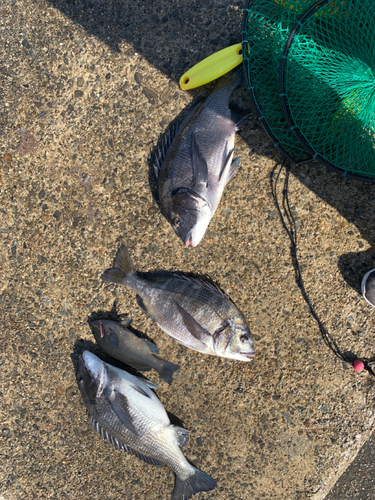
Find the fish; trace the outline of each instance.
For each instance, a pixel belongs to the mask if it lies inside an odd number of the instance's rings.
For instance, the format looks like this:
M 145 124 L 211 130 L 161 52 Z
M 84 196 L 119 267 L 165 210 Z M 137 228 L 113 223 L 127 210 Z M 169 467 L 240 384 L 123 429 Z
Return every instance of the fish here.
M 138 304 L 143 311 L 165 332 L 184 346 L 199 352 L 248 362 L 255 356 L 253 339 L 249 327 L 243 314 L 223 291 L 214 283 L 204 277 L 187 275 L 178 272 L 162 271 L 140 272 L 135 269 L 125 245 L 122 243 L 117 253 L 113 267 L 104 271 L 101 277 L 102 281 L 123 285 L 135 291 Z
M 145 379 L 134 376 L 127 372 L 106 363 L 86 349 L 78 359 L 77 374 L 78 384 L 93 425 L 93 429 L 119 449 L 134 455 L 149 464 L 158 465 L 166 465 L 174 472 L 176 479 L 172 500 L 186 500 L 199 491 L 208 491 L 214 489 L 217 485 L 215 480 L 189 463 L 180 449 L 187 441 L 188 433 L 186 429 L 172 425 L 162 404 L 155 394 L 151 389 L 158 389 L 155 385 Z
M 93 334 L 97 343 L 102 350 L 114 358 L 141 371 L 148 371 L 154 368 L 162 378 L 171 385 L 173 373 L 179 369 L 179 365 L 155 357 L 159 352 L 158 347 L 152 342 L 138 337 L 130 330 L 120 323 L 109 320 L 96 320 L 90 322 Z
M 235 134 L 239 127 L 243 125 L 245 117 L 237 123 L 233 119 L 228 105 L 232 91 L 243 82 L 242 72 L 231 75 L 227 75 L 219 79 L 213 92 L 191 109 L 183 121 L 172 128 L 166 135 L 161 147 L 157 149 L 153 165 L 157 182 L 157 195 L 161 211 L 185 246 L 196 247 L 200 242 L 219 204 L 225 187 L 231 180 L 237 171 L 240 162 L 239 158 L 232 162 L 234 150 Z

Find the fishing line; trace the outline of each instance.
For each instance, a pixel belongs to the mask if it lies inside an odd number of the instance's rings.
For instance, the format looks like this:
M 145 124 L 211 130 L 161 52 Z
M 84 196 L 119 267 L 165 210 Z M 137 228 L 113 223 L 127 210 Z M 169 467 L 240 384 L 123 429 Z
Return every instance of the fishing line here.
M 283 226 L 290 240 L 290 252 L 295 275 L 295 279 L 303 297 L 309 308 L 311 314 L 317 323 L 323 340 L 330 350 L 342 361 L 350 365 L 357 371 L 367 370 L 371 375 L 375 377 L 375 373 L 370 366 L 375 363 L 375 358 L 368 359 L 366 358 L 359 358 L 351 352 L 342 352 L 335 340 L 326 328 L 320 319 L 306 291 L 298 258 L 297 245 L 297 231 L 295 220 L 290 208 L 288 193 L 289 179 L 291 168 L 291 163 L 284 159 L 281 163 L 277 162 L 272 171 L 270 178 L 271 187 L 273 198 Z M 285 166 L 285 172 L 284 183 L 282 191 L 282 209 L 280 205 L 277 192 L 277 188 L 280 181 L 280 175 Z

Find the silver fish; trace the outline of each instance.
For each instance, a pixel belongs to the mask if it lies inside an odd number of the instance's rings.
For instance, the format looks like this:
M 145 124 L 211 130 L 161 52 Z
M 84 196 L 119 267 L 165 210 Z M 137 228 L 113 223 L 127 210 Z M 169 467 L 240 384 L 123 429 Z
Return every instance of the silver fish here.
M 127 364 L 141 371 L 148 371 L 152 368 L 156 370 L 163 379 L 170 385 L 172 381 L 172 376 L 175 371 L 179 369 L 178 365 L 169 362 L 155 357 L 159 352 L 158 347 L 153 343 L 145 339 L 139 338 L 129 329 L 117 322 L 109 320 L 95 320 L 90 323 L 96 341 L 102 350 L 114 358 Z
M 203 102 L 195 106 L 182 123 L 171 131 L 166 137 L 163 147 L 158 150 L 154 166 L 155 173 L 158 180 L 158 197 L 162 212 L 186 246 L 198 246 L 219 204 L 224 189 L 236 173 L 239 163 L 239 158 L 232 163 L 235 137 L 238 127 L 232 118 L 229 106 L 229 100 L 233 90 L 243 82 L 243 77 L 237 73 L 233 76 L 227 75 L 219 79 L 215 89 Z
M 179 273 L 166 271 L 146 272 L 137 272 L 134 267 L 126 248 L 122 243 L 117 254 L 113 268 L 106 270 L 100 278 L 105 281 L 124 285 L 137 293 L 137 301 L 142 310 L 169 335 L 186 347 L 204 353 L 245 361 L 249 361 L 255 356 L 252 335 L 243 315 L 230 299 L 218 286 L 203 278 L 191 277 Z
M 164 408 L 157 397 L 149 388 L 157 388 L 154 384 L 134 376 L 122 370 L 105 363 L 92 353 L 85 350 L 78 361 L 78 382 L 84 402 L 90 415 L 95 430 L 115 446 L 142 459 L 147 463 L 157 465 L 165 464 L 176 474 L 176 482 L 172 500 L 186 500 L 199 491 L 208 491 L 214 489 L 217 485 L 215 480 L 203 472 L 197 469 L 188 462 L 180 449 L 186 442 L 188 435 L 188 430 L 172 425 Z

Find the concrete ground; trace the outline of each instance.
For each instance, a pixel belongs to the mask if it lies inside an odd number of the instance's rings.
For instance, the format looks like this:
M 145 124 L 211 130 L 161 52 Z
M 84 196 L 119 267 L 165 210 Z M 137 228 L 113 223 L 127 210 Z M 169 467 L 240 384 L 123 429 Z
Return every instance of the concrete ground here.
M 171 498 L 174 478 L 166 467 L 153 467 L 115 449 L 92 432 L 76 383 L 71 353 L 94 340 L 86 321 L 90 314 L 110 310 L 117 297 L 119 313 L 133 319 L 133 326 L 157 342 L 163 358 L 182 366 L 170 388 L 152 371 L 148 377 L 159 384 L 158 397 L 191 433 L 184 451 L 187 458 L 218 481 L 217 490 L 196 496 L 205 500 L 263 499 L 288 500 L 323 499 L 368 438 L 374 426 L 374 380 L 366 373 L 355 373 L 328 350 L 294 280 L 288 241 L 275 208 L 270 187 L 270 173 L 280 157 L 254 117 L 238 135 L 235 155 L 241 157 L 241 168 L 229 186 L 200 246 L 184 249 L 150 195 L 148 154 L 167 127 L 195 97 L 207 93 L 204 88 L 188 93 L 179 89 L 178 80 L 183 71 L 211 53 L 240 40 L 243 1 L 161 0 L 137 2 L 130 0 L 3 0 L 0 5 L 0 261 L 1 265 L 0 296 L 0 399 L 0 500 L 36 499 L 106 499 L 159 500 Z M 375 187 L 341 177 L 320 167 L 292 167 L 289 196 L 298 229 L 300 262 L 306 287 L 320 317 L 341 348 L 369 358 L 375 355 L 374 312 L 359 295 L 360 277 L 375 265 Z M 125 241 L 138 269 L 163 268 L 207 274 L 220 284 L 246 316 L 255 339 L 257 360 L 249 364 L 198 354 L 174 342 L 140 311 L 133 292 L 99 282 L 101 272 L 111 265 L 120 241 Z M 234 96 L 239 107 L 251 111 L 251 102 L 241 88 Z

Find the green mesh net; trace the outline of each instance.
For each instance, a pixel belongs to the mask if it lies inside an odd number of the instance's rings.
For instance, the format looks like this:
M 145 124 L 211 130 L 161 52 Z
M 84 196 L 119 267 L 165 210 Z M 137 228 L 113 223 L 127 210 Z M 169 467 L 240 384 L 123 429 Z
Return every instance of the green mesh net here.
M 301 144 L 314 156 L 324 163 L 360 177 L 375 178 L 375 0 L 338 0 L 328 3 L 321 1 L 301 19 L 295 30 L 291 34 L 285 49 L 285 65 L 280 73 L 284 90 L 283 103 L 288 121 Z
M 276 146 L 293 161 L 308 160 L 311 156 L 293 134 L 283 113 L 279 93 L 279 71 L 282 54 L 291 29 L 300 15 L 315 2 L 311 0 L 281 0 L 277 2 L 273 0 L 250 0 L 244 14 L 243 39 L 243 53 L 245 74 L 248 87 L 257 110 L 259 119 Z
M 342 0 L 313 2 L 308 0 L 250 0 L 244 14 L 243 45 L 245 73 L 250 91 L 260 119 L 275 145 L 293 161 L 305 161 L 315 158 L 343 173 L 366 180 L 375 180 L 375 140 L 374 136 L 375 112 L 375 37 L 375 0 Z

